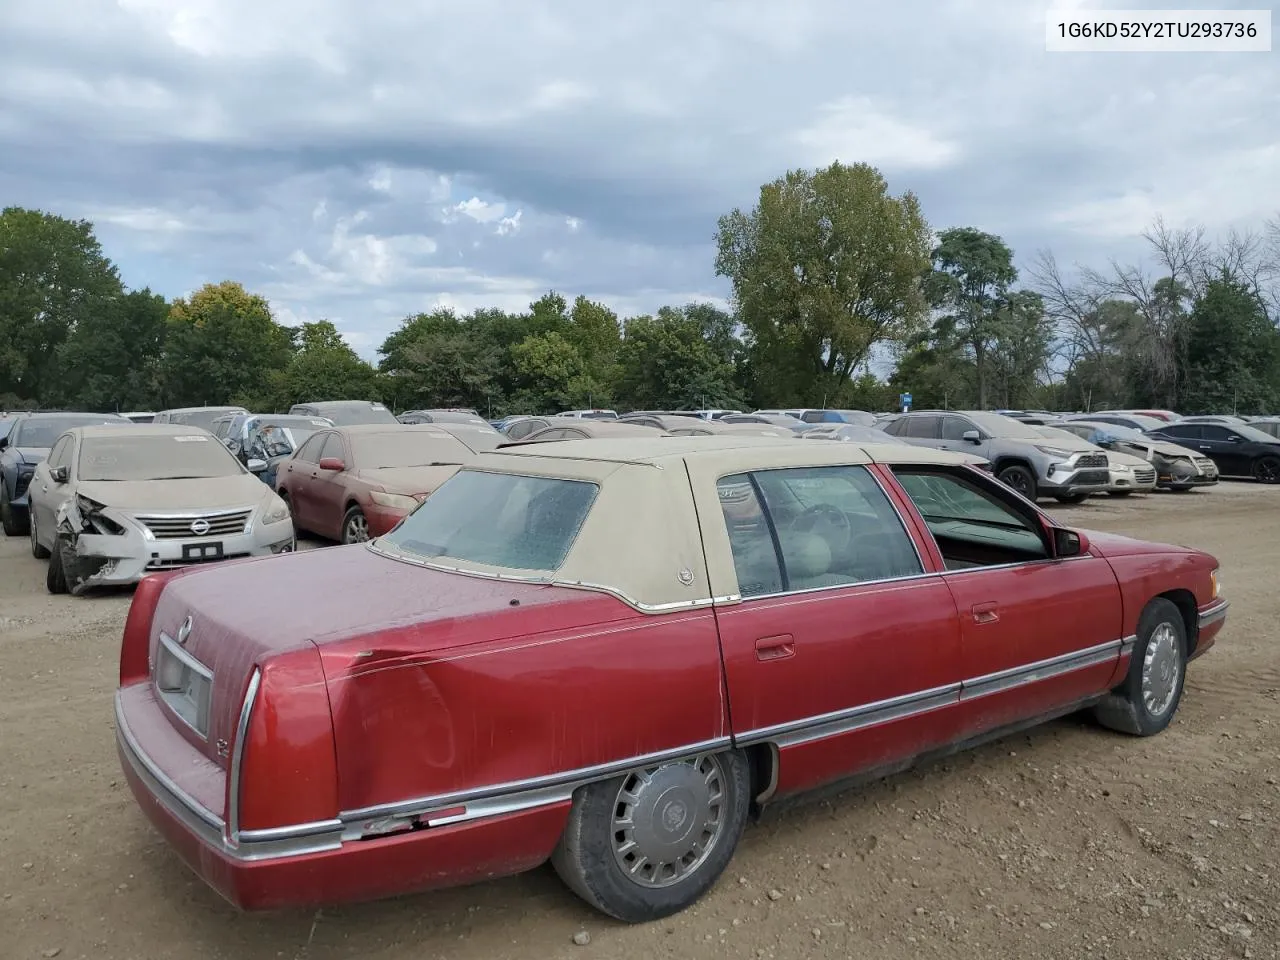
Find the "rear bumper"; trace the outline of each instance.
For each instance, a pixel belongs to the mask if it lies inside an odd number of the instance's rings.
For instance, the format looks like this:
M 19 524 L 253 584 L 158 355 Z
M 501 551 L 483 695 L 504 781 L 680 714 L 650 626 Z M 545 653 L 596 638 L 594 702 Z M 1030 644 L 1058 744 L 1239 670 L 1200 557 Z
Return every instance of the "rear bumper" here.
M 116 697 L 117 749 L 124 775 L 143 813 L 193 872 L 233 905 L 246 910 L 310 907 L 361 901 L 506 876 L 536 867 L 548 859 L 564 828 L 570 805 L 568 800 L 510 814 L 370 839 L 343 839 L 341 820 L 289 827 L 287 831 L 245 831 L 233 844 L 223 818 L 187 794 L 142 750 L 129 725 L 125 703 L 118 691 Z M 167 722 L 146 714 L 133 722 Z

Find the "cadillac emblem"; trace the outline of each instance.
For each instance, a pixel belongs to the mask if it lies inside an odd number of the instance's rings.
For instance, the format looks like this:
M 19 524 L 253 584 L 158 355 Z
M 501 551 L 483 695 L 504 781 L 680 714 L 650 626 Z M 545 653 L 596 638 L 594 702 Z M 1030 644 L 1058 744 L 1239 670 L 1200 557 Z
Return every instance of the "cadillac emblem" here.
M 179 645 L 185 645 L 192 631 L 193 625 L 193 621 L 192 616 L 188 615 L 177 631 L 176 640 Z
M 190 528 L 193 533 L 198 536 L 202 536 L 208 533 L 210 529 L 210 525 L 208 521 L 202 518 L 191 521 Z

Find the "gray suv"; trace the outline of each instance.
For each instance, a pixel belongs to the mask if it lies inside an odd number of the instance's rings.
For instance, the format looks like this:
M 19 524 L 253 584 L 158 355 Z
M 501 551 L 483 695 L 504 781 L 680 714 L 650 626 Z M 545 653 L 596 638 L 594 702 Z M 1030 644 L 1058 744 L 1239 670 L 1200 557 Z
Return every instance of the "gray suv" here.
M 1078 503 L 1095 493 L 1106 492 L 1110 481 L 1108 459 L 1104 451 L 1072 451 L 1057 447 L 1034 427 L 1005 416 L 981 411 L 920 411 L 900 415 L 882 426 L 883 430 L 905 443 L 982 456 L 992 462 L 992 471 L 1000 480 L 1032 501 L 1041 496 L 1052 496 L 1063 502 Z

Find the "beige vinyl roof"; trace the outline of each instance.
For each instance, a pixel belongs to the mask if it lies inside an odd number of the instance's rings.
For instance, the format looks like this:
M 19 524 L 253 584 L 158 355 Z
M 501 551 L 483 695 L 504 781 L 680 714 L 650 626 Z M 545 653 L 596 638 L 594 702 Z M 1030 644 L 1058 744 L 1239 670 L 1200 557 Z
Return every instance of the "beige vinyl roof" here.
M 737 581 L 716 487 L 719 478 L 746 471 L 794 467 L 869 464 L 961 464 L 971 462 L 970 457 L 927 448 L 892 444 L 800 443 L 788 438 L 729 436 L 664 437 L 648 427 L 651 437 L 550 441 L 480 453 L 448 483 L 465 482 L 468 472 L 485 471 L 587 481 L 597 484 L 600 490 L 561 568 L 543 573 L 518 571 L 451 558 L 440 560 L 417 558 L 377 539 L 372 548 L 410 562 L 474 575 L 548 583 L 609 592 L 639 610 L 652 613 L 739 601 Z M 707 531 L 705 545 L 699 529 Z

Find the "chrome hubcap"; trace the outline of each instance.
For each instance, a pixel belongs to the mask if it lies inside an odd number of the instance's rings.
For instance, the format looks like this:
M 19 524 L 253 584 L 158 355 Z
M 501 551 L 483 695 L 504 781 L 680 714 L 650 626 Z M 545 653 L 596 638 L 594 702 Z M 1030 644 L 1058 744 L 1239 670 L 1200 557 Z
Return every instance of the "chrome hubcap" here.
M 346 542 L 351 543 L 364 542 L 369 540 L 369 534 L 367 520 L 362 514 L 357 514 L 348 520 Z
M 619 791 L 614 806 L 611 834 L 615 860 L 625 875 L 641 886 L 655 888 L 671 886 L 697 870 L 708 857 L 724 832 L 726 819 L 725 772 L 718 758 L 710 754 L 688 761 L 650 768 L 627 775 Z
M 1143 702 L 1149 714 L 1156 718 L 1162 717 L 1169 709 L 1179 688 L 1182 678 L 1182 667 L 1177 638 L 1173 626 L 1168 623 L 1161 623 L 1154 630 L 1146 646 L 1141 675 Z

